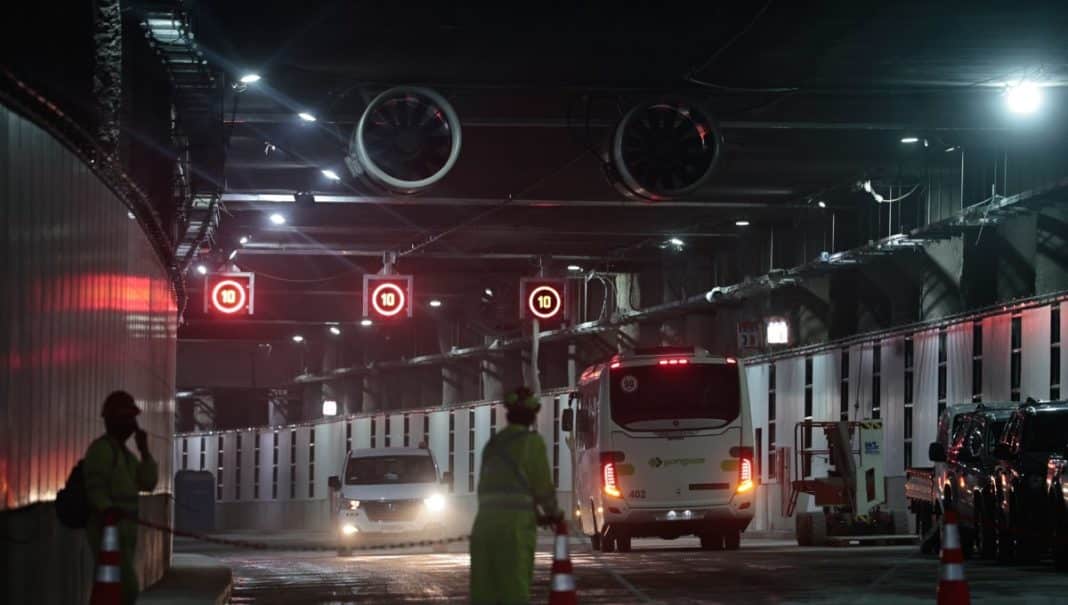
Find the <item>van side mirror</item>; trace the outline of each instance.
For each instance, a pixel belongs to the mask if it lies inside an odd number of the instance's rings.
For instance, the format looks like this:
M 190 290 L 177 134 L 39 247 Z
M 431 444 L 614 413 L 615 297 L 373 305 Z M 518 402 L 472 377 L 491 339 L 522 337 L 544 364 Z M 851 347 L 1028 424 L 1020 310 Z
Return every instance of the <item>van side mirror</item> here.
M 1005 460 L 1010 459 L 1014 457 L 1012 449 L 1006 443 L 1000 442 L 995 445 L 994 452 L 995 457 L 999 459 Z
M 339 476 L 329 476 L 328 479 L 328 484 L 329 488 L 335 491 L 341 490 L 342 485 Z
M 574 427 L 574 410 L 569 408 L 562 411 L 560 422 L 560 427 L 563 432 L 571 432 Z
M 442 477 L 441 482 L 442 485 L 447 485 L 451 486 L 453 482 L 453 472 L 447 471 L 442 473 Z
M 928 457 L 933 462 L 946 462 L 946 454 L 945 447 L 940 442 L 932 442 L 929 446 Z

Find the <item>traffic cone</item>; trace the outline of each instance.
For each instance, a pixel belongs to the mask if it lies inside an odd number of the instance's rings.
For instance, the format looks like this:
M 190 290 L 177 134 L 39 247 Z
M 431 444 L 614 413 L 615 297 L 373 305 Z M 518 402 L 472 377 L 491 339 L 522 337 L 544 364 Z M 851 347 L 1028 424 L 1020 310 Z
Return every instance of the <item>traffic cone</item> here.
M 551 572 L 551 590 L 549 600 L 549 605 L 577 605 L 577 598 L 571 560 L 569 554 L 569 544 L 568 527 L 566 521 L 560 521 L 557 525 L 556 531 L 553 562 Z
M 91 594 L 90 605 L 122 605 L 119 534 L 117 525 L 119 516 L 112 514 L 105 515 L 101 543 L 97 563 L 97 568 L 95 580 Z
M 964 559 L 958 527 L 958 513 L 954 510 L 946 510 L 943 519 L 943 530 L 941 555 L 940 560 L 940 578 L 937 593 L 937 605 L 970 605 L 970 595 L 969 588 L 964 575 Z

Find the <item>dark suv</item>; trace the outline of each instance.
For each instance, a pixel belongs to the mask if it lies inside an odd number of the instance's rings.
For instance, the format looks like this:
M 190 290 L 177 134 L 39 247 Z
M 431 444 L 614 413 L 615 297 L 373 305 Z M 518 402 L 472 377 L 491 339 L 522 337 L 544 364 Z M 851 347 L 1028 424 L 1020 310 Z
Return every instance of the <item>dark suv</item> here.
M 1064 454 L 1068 438 L 1068 401 L 1041 403 L 1030 401 L 1012 413 L 995 451 L 999 461 L 994 473 L 995 485 L 995 501 L 999 507 L 996 522 L 997 560 L 1007 562 L 1016 559 L 1035 560 L 1048 550 L 1055 527 L 1047 480 L 1048 467 L 1051 459 Z
M 962 414 L 956 418 L 948 450 L 943 449 L 940 443 L 933 443 L 930 452 L 932 460 L 945 463 L 945 473 L 940 491 L 944 507 L 955 508 L 960 513 L 963 552 L 993 559 L 995 554 L 994 491 L 993 473 L 998 463 L 994 450 L 1008 420 L 1013 413 L 1013 409 L 990 409 L 980 404 L 974 412 Z

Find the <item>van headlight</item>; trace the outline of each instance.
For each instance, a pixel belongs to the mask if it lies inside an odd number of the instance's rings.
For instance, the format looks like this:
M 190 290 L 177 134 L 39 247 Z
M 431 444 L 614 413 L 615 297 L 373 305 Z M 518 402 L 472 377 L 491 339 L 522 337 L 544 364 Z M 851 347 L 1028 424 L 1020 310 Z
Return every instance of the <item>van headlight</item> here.
M 434 494 L 424 499 L 424 503 L 428 511 L 432 513 L 437 513 L 443 511 L 445 507 L 445 498 L 440 494 Z
M 353 524 L 347 523 L 342 526 L 341 529 L 342 534 L 346 536 L 350 536 L 355 534 L 359 531 Z

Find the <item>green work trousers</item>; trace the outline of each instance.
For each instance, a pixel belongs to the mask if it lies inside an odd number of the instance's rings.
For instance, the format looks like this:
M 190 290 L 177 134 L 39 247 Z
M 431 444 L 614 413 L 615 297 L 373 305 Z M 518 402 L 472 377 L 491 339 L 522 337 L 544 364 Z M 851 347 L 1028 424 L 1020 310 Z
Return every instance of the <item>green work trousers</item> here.
M 525 605 L 529 603 L 529 592 L 533 574 L 536 539 L 536 519 L 532 511 L 496 510 L 479 510 L 473 527 L 471 541 L 471 569 L 470 584 L 471 604 L 476 605 Z
M 134 557 L 136 550 L 138 527 L 135 522 L 123 520 L 118 524 L 119 534 L 121 584 L 123 605 L 135 605 L 139 592 L 139 583 L 134 562 Z M 102 531 L 100 518 L 94 515 L 89 521 L 86 528 L 88 541 L 92 551 L 95 567 L 101 545 Z M 96 568 L 94 567 L 93 577 L 95 578 Z

